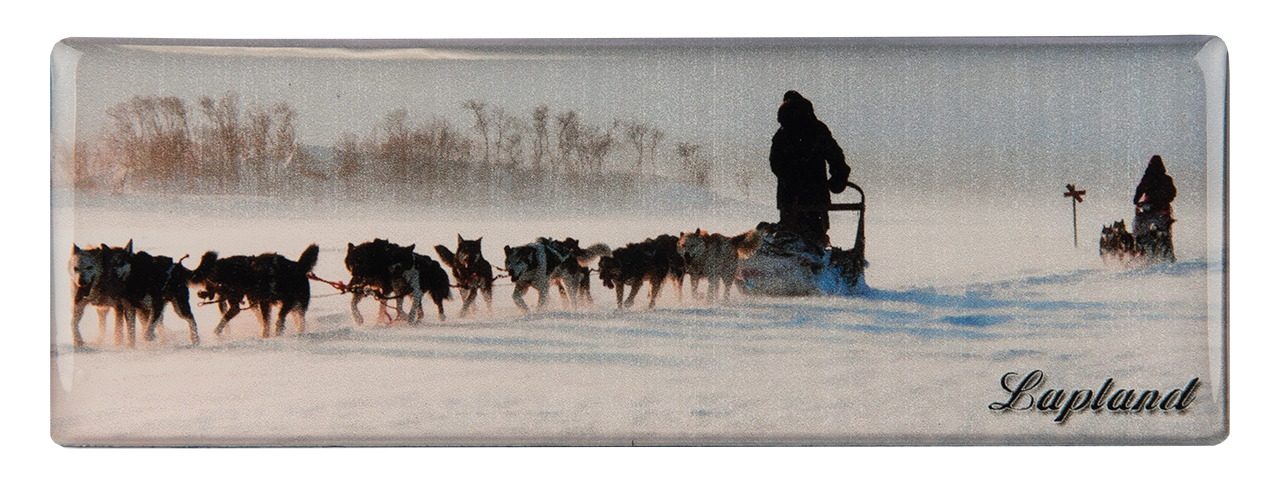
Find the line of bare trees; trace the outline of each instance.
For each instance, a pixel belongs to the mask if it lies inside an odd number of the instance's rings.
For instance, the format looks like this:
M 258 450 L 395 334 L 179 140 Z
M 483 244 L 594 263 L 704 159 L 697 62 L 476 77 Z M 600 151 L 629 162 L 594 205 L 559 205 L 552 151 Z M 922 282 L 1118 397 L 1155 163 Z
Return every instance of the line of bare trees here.
M 439 117 L 413 122 L 404 108 L 388 112 L 369 135 L 363 137 L 347 132 L 332 146 L 337 165 L 336 176 L 347 193 L 357 196 L 391 195 L 400 198 L 434 201 L 575 201 L 581 203 L 621 201 L 633 195 L 641 182 L 658 171 L 658 154 L 666 133 L 648 123 L 632 119 L 619 119 L 605 125 L 593 124 L 573 108 L 555 113 L 547 105 L 536 106 L 524 116 L 473 98 L 459 104 L 471 125 L 460 128 Z M 672 152 L 678 158 L 677 172 L 680 180 L 707 188 L 711 182 L 711 164 L 698 145 L 681 141 Z M 633 162 L 609 162 L 611 153 L 623 158 L 633 156 Z
M 96 190 L 227 194 L 284 195 L 296 192 L 326 192 L 354 197 L 391 196 L 400 199 L 435 201 L 575 200 L 585 204 L 630 197 L 644 180 L 662 172 L 663 160 L 670 163 L 680 181 L 708 188 L 711 184 L 712 166 L 701 145 L 686 141 L 676 143 L 666 156 L 660 156 L 666 133 L 647 122 L 622 118 L 603 125 L 593 124 L 573 108 L 556 113 L 543 104 L 522 115 L 473 98 L 460 104 L 471 125 L 458 128 L 441 116 L 414 122 L 405 108 L 391 110 L 365 137 L 346 131 L 328 147 L 330 157 L 301 146 L 297 137 L 297 112 L 287 103 L 245 105 L 236 93 L 228 92 L 217 98 L 202 96 L 192 105 L 174 96 L 136 96 L 107 110 L 111 122 L 97 142 L 80 141 L 74 146 L 72 175 L 77 190 Z
M 255 104 L 243 108 L 236 93 L 229 92 L 216 99 L 204 95 L 193 106 L 176 96 L 135 96 L 106 110 L 110 121 L 96 142 L 79 140 L 73 148 L 73 183 L 77 189 L 90 190 L 223 193 L 245 193 L 277 195 L 296 178 L 315 178 L 318 174 L 307 165 L 314 162 L 313 156 L 298 147 L 296 132 L 296 111 L 283 101 L 268 107 Z

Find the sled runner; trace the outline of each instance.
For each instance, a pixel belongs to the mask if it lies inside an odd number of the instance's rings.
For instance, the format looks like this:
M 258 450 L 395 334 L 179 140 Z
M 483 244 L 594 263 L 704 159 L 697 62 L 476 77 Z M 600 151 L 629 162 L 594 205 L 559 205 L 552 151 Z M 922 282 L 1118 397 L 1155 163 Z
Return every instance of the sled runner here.
M 808 208 L 808 211 L 853 211 L 858 213 L 855 243 L 851 250 L 828 246 L 825 241 L 802 235 L 777 224 L 761 222 L 751 234 L 756 240 L 750 245 L 755 249 L 749 253 L 743 253 L 739 265 L 739 283 L 744 294 L 772 296 L 845 295 L 855 292 L 862 279 L 865 266 L 865 192 L 854 183 L 847 183 L 862 197 L 858 203 L 836 203 Z

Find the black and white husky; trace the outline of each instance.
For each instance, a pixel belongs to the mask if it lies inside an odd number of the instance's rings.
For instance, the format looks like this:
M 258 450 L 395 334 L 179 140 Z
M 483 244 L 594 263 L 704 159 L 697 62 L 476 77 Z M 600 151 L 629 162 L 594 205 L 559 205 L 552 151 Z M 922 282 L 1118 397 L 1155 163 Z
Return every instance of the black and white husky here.
M 131 270 L 130 260 L 132 256 L 132 239 L 125 248 L 109 247 L 104 244 L 96 248 L 82 249 L 77 245 L 73 245 L 73 252 L 69 263 L 72 273 L 73 313 L 70 321 L 74 345 L 79 346 L 84 344 L 79 328 L 79 323 L 86 308 L 91 305 L 97 307 L 99 318 L 99 343 L 106 331 L 106 313 L 111 310 L 115 311 L 115 331 L 117 345 L 123 343 L 123 334 L 127 319 L 132 330 L 135 314 L 128 305 L 125 298 L 125 281 Z
M 90 304 L 99 308 L 99 343 L 105 332 L 105 315 L 108 310 L 116 310 L 116 344 L 123 343 L 123 334 L 127 329 L 129 346 L 135 344 L 137 315 L 141 315 L 146 327 L 145 340 L 153 340 L 165 306 L 171 304 L 178 315 L 188 322 L 192 345 L 200 344 L 197 328 L 190 306 L 188 285 L 191 278 L 191 271 L 169 257 L 151 255 L 145 252 L 133 252 L 132 240 L 124 247 L 109 247 L 104 244 L 97 248 L 83 249 L 74 246 L 70 265 L 75 276 L 73 280 L 73 315 L 71 323 L 74 345 L 84 345 L 78 326 L 85 308 Z
M 567 297 L 569 304 L 576 308 L 580 298 L 590 301 L 589 284 L 590 270 L 585 267 L 601 255 L 609 253 L 609 248 L 601 242 L 582 250 L 579 242 L 571 238 L 560 241 L 540 236 L 534 243 L 516 247 L 504 246 L 505 266 L 515 286 L 512 299 L 522 311 L 528 312 L 529 308 L 522 297 L 531 288 L 538 291 L 537 308 L 541 309 L 546 303 L 551 284 L 555 283 Z
M 428 256 L 414 253 L 414 245 L 403 247 L 382 238 L 356 245 L 349 244 L 344 262 L 352 276 L 349 288 L 353 295 L 351 306 L 353 318 L 357 325 L 363 325 L 363 318 L 358 309 L 358 303 L 366 296 L 373 296 L 379 300 L 382 313 L 386 313 L 386 301 L 395 299 L 397 306 L 398 318 L 407 318 L 412 325 L 418 323 L 423 316 L 422 300 L 423 294 L 428 294 L 437 307 L 439 320 L 445 320 L 443 300 L 452 299 L 448 276 L 440 264 Z M 401 310 L 404 297 L 412 297 L 412 306 L 407 314 Z
M 558 283 L 559 289 L 563 303 L 572 302 L 569 292 L 571 288 L 576 291 L 576 296 L 579 304 L 584 303 L 590 305 L 594 303 L 590 290 L 590 278 L 591 270 L 587 265 L 599 257 L 610 253 L 609 247 L 601 242 L 586 248 L 582 248 L 579 240 L 572 238 L 566 238 L 560 241 L 551 240 L 550 243 L 553 249 L 559 252 L 569 254 L 569 260 L 574 260 L 578 262 L 565 265 L 561 268 L 566 272 L 577 272 L 572 275 L 579 281 L 576 286 L 565 283 Z M 564 282 L 569 279 L 563 276 L 559 281 Z
M 247 301 L 247 308 L 256 308 L 262 328 L 262 338 L 269 338 L 271 312 L 273 305 L 280 305 L 275 327 L 276 336 L 283 335 L 287 315 L 293 314 L 299 332 L 305 332 L 305 315 L 310 299 L 310 283 L 308 276 L 318 260 L 319 246 L 312 244 L 306 248 L 296 262 L 276 253 L 266 253 L 255 256 L 236 256 L 221 258 L 212 250 L 202 256 L 200 265 L 192 272 L 191 283 L 203 286 L 203 290 L 197 293 L 204 299 L 217 302 L 223 315 L 214 332 L 220 335 L 228 322 L 242 310 L 241 303 Z

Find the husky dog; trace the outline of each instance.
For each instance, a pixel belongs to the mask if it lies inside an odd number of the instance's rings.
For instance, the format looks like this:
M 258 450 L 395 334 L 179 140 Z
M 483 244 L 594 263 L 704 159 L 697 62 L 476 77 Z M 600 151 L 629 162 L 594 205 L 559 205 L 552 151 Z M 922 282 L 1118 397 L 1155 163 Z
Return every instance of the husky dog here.
M 683 303 L 683 287 L 685 274 L 687 273 L 685 260 L 678 250 L 679 237 L 666 234 L 662 234 L 652 239 L 653 244 L 658 250 L 660 255 L 666 257 L 668 261 L 668 277 L 675 285 L 679 302 Z
M 262 328 L 262 339 L 270 336 L 270 313 L 273 305 L 280 304 L 275 333 L 278 337 L 283 334 L 286 316 L 293 313 L 299 332 L 305 332 L 305 314 L 310 298 L 310 285 L 308 276 L 318 260 L 318 245 L 312 244 L 306 248 L 296 262 L 275 253 L 266 253 L 255 256 L 236 256 L 221 258 L 212 250 L 202 256 L 200 264 L 192 273 L 191 283 L 204 286 L 198 295 L 207 300 L 217 301 L 223 315 L 214 332 L 220 335 L 229 321 L 241 311 L 240 303 L 247 300 L 248 308 L 256 307 Z
M 72 322 L 73 344 L 84 345 L 78 326 L 85 308 L 90 304 L 99 308 L 99 343 L 105 332 L 105 317 L 108 310 L 114 309 L 116 313 L 116 343 L 122 345 L 124 332 L 128 332 L 128 345 L 133 346 L 136 340 L 136 315 L 141 314 L 146 325 L 146 340 L 153 340 L 165 306 L 172 303 L 176 313 L 189 323 L 192 345 L 198 345 L 200 339 L 190 307 L 188 287 L 191 271 L 166 256 L 153 256 L 145 252 L 133 252 L 131 240 L 124 248 L 102 246 L 85 250 L 73 245 L 71 266 L 75 276 L 73 283 L 73 297 L 74 301 Z
M 763 241 L 761 234 L 757 229 L 753 229 L 730 238 L 730 243 L 736 250 L 738 259 L 749 258 L 759 250 Z
M 357 325 L 363 325 L 363 318 L 358 309 L 358 302 L 367 295 L 372 295 L 378 299 L 381 309 L 379 315 L 387 314 L 388 324 L 396 320 L 386 313 L 387 300 L 396 299 L 399 318 L 404 317 L 404 313 L 399 309 L 405 295 L 414 296 L 413 313 L 415 317 L 420 310 L 422 292 L 417 283 L 420 278 L 417 273 L 404 273 L 412 270 L 414 245 L 403 247 L 383 239 L 376 239 L 359 245 L 348 244 L 347 253 L 344 259 L 344 264 L 352 276 L 348 286 L 353 295 L 351 306 L 353 318 Z
M 482 237 L 472 241 L 463 239 L 459 233 L 457 243 L 457 253 L 452 252 L 446 247 L 440 244 L 434 247 L 444 265 L 450 268 L 457 284 L 463 300 L 460 316 L 465 317 L 475 300 L 477 293 L 482 293 L 487 307 L 492 314 L 492 289 L 495 278 L 491 264 L 483 257 L 481 246 Z
M 550 285 L 555 282 L 563 292 L 567 294 L 571 305 L 576 308 L 579 297 L 585 295 L 589 299 L 589 280 L 584 282 L 583 278 L 589 278 L 589 270 L 583 266 L 604 253 L 608 253 L 608 247 L 603 244 L 597 244 L 582 250 L 578 241 L 571 238 L 561 241 L 540 237 L 535 242 L 517 247 L 504 246 L 505 259 L 504 264 L 514 283 L 513 300 L 520 309 L 527 313 L 529 309 L 522 296 L 532 287 L 539 293 L 537 307 L 540 309 L 545 306 Z
M 632 243 L 612 251 L 611 255 L 602 257 L 599 263 L 600 277 L 606 288 L 611 288 L 615 290 L 618 308 L 631 307 L 641 285 L 645 282 L 650 283 L 650 297 L 649 308 L 653 308 L 660 293 L 664 282 L 671 274 L 672 258 L 663 248 L 663 243 L 652 238 L 639 243 Z M 631 285 L 631 291 L 624 304 L 623 293 L 625 285 Z
M 443 300 L 452 298 L 448 275 L 439 263 L 429 257 L 414 252 L 415 245 L 403 247 L 382 238 L 356 246 L 349 243 L 344 263 L 352 276 L 349 286 L 353 295 L 351 306 L 353 317 L 357 325 L 363 325 L 363 318 L 358 309 L 358 304 L 367 294 L 379 299 L 382 314 L 388 315 L 389 323 L 393 320 L 386 310 L 386 300 L 396 300 L 398 315 L 395 319 L 407 318 L 411 324 L 416 324 L 423 318 L 422 298 L 424 293 L 428 294 L 437 307 L 439 320 L 445 320 Z M 401 310 L 404 297 L 412 297 L 412 306 L 407 314 Z
M 199 337 L 195 320 L 191 310 L 188 287 L 193 272 L 168 256 L 151 256 L 144 251 L 135 253 L 130 260 L 131 269 L 126 281 L 126 298 L 132 308 L 138 312 L 146 323 L 145 339 L 151 341 L 155 339 L 155 331 L 161 320 L 164 307 L 168 304 L 172 304 L 174 311 L 189 324 L 190 342 L 194 345 L 199 345 Z
M 1135 237 L 1127 230 L 1124 219 L 1113 223 L 1110 227 L 1103 225 L 1101 233 L 1099 248 L 1100 254 L 1104 259 L 1113 259 L 1117 261 L 1123 261 L 1138 254 L 1135 245 Z
M 92 305 L 98 308 L 99 322 L 99 343 L 106 331 L 106 313 L 114 308 L 116 319 L 116 343 L 121 344 L 126 321 L 129 320 L 130 337 L 132 341 L 135 314 L 126 301 L 126 280 L 131 272 L 132 246 L 132 239 L 124 248 L 108 246 L 104 244 L 97 248 L 83 249 L 74 244 L 71 259 L 69 264 L 72 272 L 73 311 L 71 321 L 71 327 L 74 345 L 81 347 L 84 343 L 78 327 L 86 307 Z
M 452 299 L 452 293 L 448 274 L 440 264 L 429 256 L 413 253 L 413 266 L 419 277 L 418 286 L 423 289 L 430 296 L 432 301 L 437 307 L 438 320 L 442 321 L 446 319 L 443 307 L 443 300 Z M 415 317 L 420 320 L 424 317 L 424 313 L 421 302 Z M 397 300 L 397 311 L 402 304 Z
M 562 269 L 567 276 L 552 280 L 558 285 L 563 302 L 571 302 L 568 292 L 566 285 L 568 281 L 575 277 L 578 281 L 576 288 L 578 300 L 590 305 L 594 303 L 590 290 L 590 276 L 591 270 L 587 265 L 596 259 L 611 252 L 608 246 L 602 243 L 598 243 L 586 248 L 582 248 L 579 240 L 570 237 L 560 241 L 551 240 L 550 245 L 555 251 L 570 254 L 569 260 L 578 262 L 565 264 Z
M 707 302 L 713 302 L 717 297 L 720 283 L 724 282 L 724 297 L 727 302 L 738 271 L 738 249 L 729 237 L 716 233 L 709 233 L 704 230 L 697 229 L 693 232 L 681 234 L 678 244 L 678 250 L 685 263 L 685 267 L 690 275 L 692 292 L 696 295 L 699 279 L 708 278 L 708 292 L 706 296 Z M 739 236 L 746 240 L 746 234 Z

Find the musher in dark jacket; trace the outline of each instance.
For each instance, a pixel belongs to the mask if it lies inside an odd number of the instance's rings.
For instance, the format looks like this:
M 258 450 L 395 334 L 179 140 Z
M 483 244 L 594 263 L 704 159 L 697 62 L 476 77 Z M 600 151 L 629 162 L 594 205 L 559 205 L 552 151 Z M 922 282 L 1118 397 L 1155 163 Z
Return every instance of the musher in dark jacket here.
M 1135 191 L 1134 200 L 1135 205 L 1134 234 L 1136 243 L 1142 246 L 1148 257 L 1174 262 L 1171 226 L 1173 222 L 1171 204 L 1177 192 L 1171 177 L 1166 173 L 1166 169 L 1160 155 L 1155 155 L 1150 160 L 1143 177 Z
M 831 203 L 830 193 L 840 193 L 845 189 L 850 171 L 843 152 L 826 125 L 817 119 L 811 102 L 795 91 L 787 91 L 776 115 L 781 126 L 773 137 L 770 158 L 771 169 L 778 179 L 777 206 L 780 212 L 780 224 L 807 237 L 814 237 L 826 244 L 829 225 L 828 213 L 822 208 Z M 829 168 L 830 179 L 826 176 Z
M 1171 177 L 1166 172 L 1161 156 L 1155 155 L 1150 160 L 1143 177 L 1136 189 L 1133 201 L 1135 205 L 1148 204 L 1151 211 L 1164 212 L 1171 215 L 1171 203 L 1176 196 L 1177 192 Z

